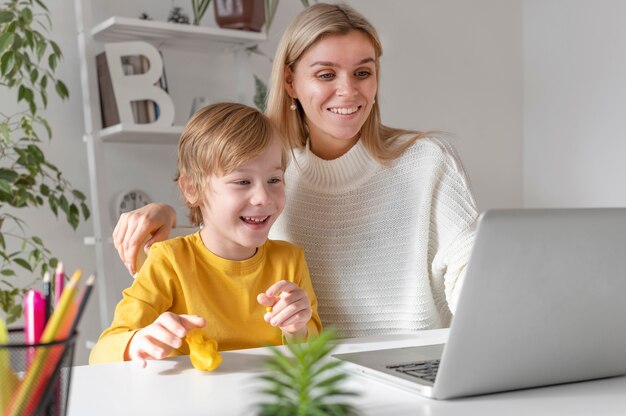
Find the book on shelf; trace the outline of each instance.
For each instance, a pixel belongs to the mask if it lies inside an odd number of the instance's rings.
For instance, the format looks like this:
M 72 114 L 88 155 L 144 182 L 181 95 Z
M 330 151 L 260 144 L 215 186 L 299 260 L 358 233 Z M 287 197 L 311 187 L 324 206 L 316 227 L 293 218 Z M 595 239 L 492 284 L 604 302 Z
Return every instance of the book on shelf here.
M 107 60 L 106 53 L 102 52 L 96 56 L 96 65 L 100 102 L 102 126 L 104 128 L 121 123 L 120 119 Z M 152 123 L 158 119 L 160 113 L 158 104 L 150 100 L 131 101 L 133 117 L 135 124 L 141 124 Z M 125 75 L 141 74 L 146 72 L 149 68 L 149 62 L 143 55 L 132 55 L 122 57 L 122 67 Z M 169 92 L 165 72 L 163 68 L 163 74 L 157 83 L 165 92 Z

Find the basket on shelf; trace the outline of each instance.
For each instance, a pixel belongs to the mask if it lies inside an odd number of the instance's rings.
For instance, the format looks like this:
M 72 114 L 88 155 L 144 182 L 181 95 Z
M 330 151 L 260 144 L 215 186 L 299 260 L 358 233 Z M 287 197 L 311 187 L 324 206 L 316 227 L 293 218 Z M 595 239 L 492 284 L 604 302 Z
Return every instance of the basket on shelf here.
M 31 415 L 58 416 L 67 414 L 67 408 L 75 343 L 77 332 L 66 339 L 47 343 L 29 344 L 24 344 L 24 333 L 23 328 L 9 329 L 9 344 L 0 344 L 0 415 Z

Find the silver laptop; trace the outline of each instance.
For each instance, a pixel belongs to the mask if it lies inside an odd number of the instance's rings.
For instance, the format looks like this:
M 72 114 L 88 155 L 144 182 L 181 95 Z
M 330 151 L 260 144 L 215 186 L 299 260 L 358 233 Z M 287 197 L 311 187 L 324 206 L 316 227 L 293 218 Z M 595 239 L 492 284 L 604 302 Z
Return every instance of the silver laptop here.
M 345 360 L 346 368 L 437 399 L 445 399 L 622 375 L 626 372 L 626 208 L 597 208 L 593 209 L 541 209 L 488 211 L 480 217 L 476 238 L 456 312 L 452 322 L 447 343 L 443 345 L 402 348 L 333 355 L 338 359 Z

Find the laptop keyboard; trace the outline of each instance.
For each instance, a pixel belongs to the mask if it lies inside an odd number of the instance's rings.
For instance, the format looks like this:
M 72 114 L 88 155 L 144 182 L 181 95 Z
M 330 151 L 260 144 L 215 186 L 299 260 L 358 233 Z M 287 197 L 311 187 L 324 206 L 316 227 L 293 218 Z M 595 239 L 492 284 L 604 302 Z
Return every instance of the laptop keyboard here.
M 434 383 L 439 366 L 440 360 L 436 359 L 437 360 L 430 360 L 404 364 L 398 365 L 394 365 L 386 366 L 386 368 L 394 370 L 398 372 Z

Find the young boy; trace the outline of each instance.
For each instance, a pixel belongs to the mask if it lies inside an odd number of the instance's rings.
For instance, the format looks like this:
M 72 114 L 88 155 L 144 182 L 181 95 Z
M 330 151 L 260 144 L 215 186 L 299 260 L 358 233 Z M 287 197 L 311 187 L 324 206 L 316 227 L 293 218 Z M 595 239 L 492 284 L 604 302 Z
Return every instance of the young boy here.
M 277 131 L 266 117 L 254 109 L 240 104 L 223 103 L 205 107 L 194 115 L 183 132 L 179 143 L 177 183 L 190 210 L 191 223 L 202 226 L 198 233 L 154 244 L 133 285 L 123 292 L 123 298 L 117 306 L 111 327 L 104 331 L 90 355 L 90 364 L 135 359 L 145 366 L 145 360 L 191 353 L 185 337 L 190 330 L 201 327 L 203 337 L 216 340 L 220 351 L 282 344 L 284 338 L 312 336 L 321 332 L 321 323 L 317 311 L 317 303 L 302 249 L 286 242 L 267 240 L 270 228 L 285 207 L 283 175 L 288 161 L 288 153 Z

